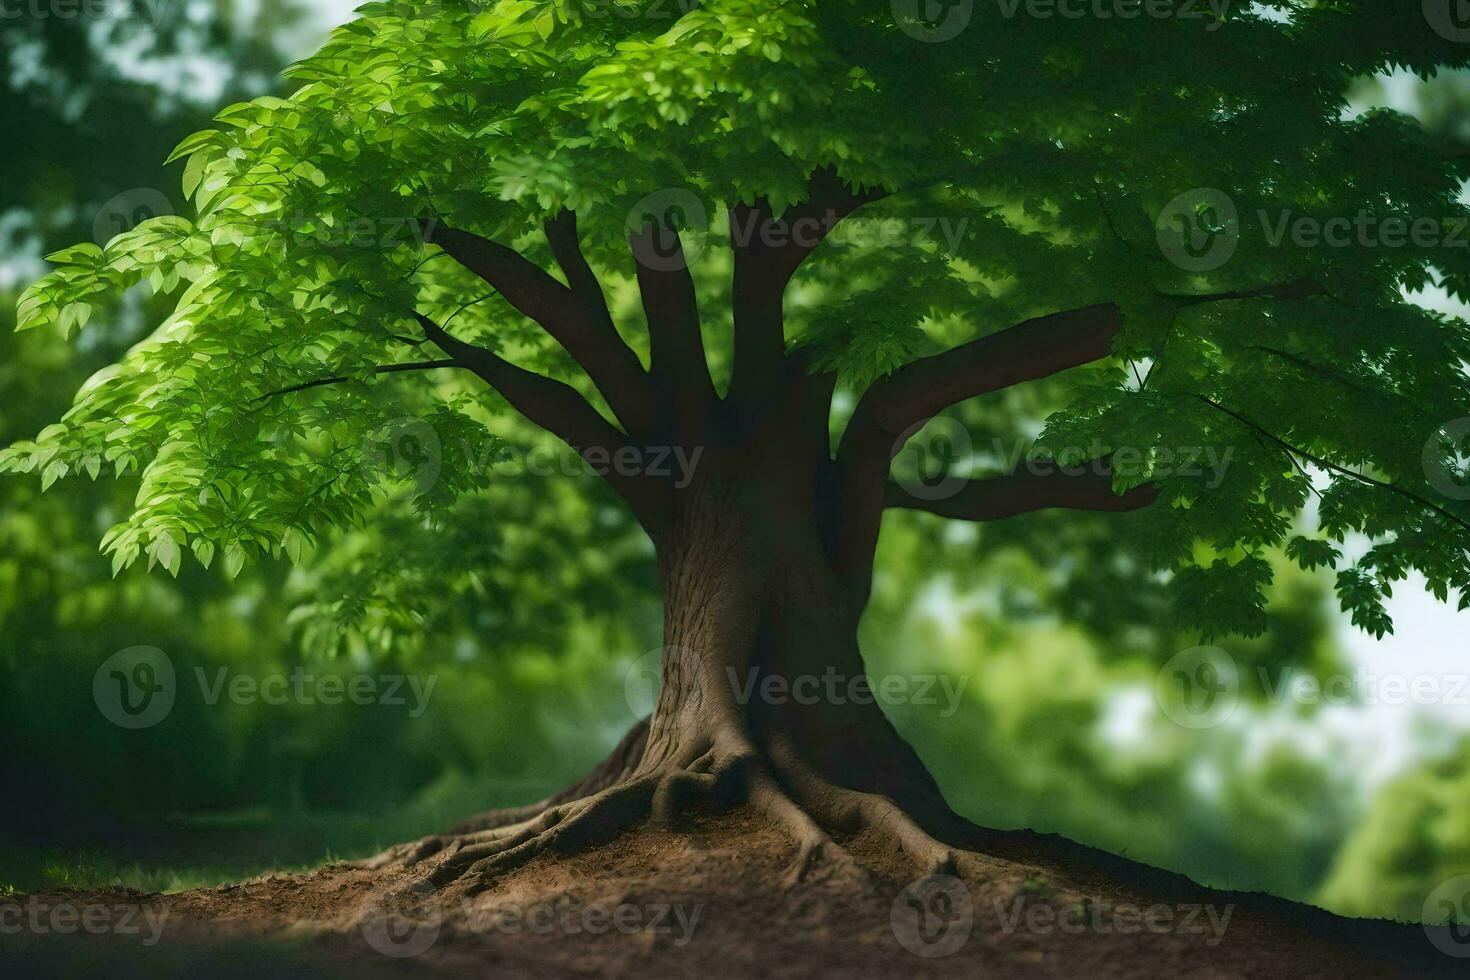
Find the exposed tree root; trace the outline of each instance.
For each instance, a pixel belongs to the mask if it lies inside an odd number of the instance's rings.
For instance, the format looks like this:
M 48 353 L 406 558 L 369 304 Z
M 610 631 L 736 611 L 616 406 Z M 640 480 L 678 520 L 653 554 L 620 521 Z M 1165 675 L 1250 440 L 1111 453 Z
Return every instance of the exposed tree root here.
M 618 782 L 634 770 L 643 755 L 649 731 L 649 719 L 645 718 L 633 726 L 604 761 L 586 776 L 555 794 L 535 803 L 524 806 L 490 811 L 467 820 L 451 829 L 451 834 L 460 835 L 519 824 L 537 816 L 543 811 L 562 803 L 586 797 Z
M 795 745 L 786 736 L 777 736 L 771 741 L 770 754 L 778 769 L 802 804 L 827 826 L 846 833 L 870 832 L 890 841 L 896 850 L 907 856 L 913 863 L 929 874 L 953 874 L 957 868 L 956 850 L 935 839 L 917 825 L 909 815 L 890 798 L 843 787 L 821 776 L 801 756 Z
M 787 879 L 788 887 L 838 878 L 860 886 L 871 886 L 876 877 L 833 837 L 863 834 L 910 862 L 918 873 L 954 873 L 958 852 L 930 836 L 890 798 L 841 786 L 812 768 L 788 737 L 774 737 L 763 752 L 742 733 L 728 733 L 674 754 L 645 771 L 629 748 L 641 749 L 648 732 L 641 724 L 594 773 L 543 803 L 484 816 L 460 826 L 455 832 L 396 847 L 365 863 L 369 867 L 429 868 L 419 880 L 437 888 L 458 882 L 477 892 L 542 854 L 578 854 L 605 843 L 644 819 L 671 830 L 683 829 L 691 812 L 700 808 L 718 810 L 749 803 L 791 838 L 797 850 Z

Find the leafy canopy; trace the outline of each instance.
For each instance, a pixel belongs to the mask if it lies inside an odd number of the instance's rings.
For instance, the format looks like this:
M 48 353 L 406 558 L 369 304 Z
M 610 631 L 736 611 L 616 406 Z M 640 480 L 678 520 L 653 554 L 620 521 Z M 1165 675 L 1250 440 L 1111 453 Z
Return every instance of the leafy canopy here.
M 1108 302 L 1126 314 L 1111 356 L 1068 376 L 1065 405 L 1045 420 L 1042 449 L 1070 459 L 1133 448 L 1141 459 L 1116 489 L 1152 482 L 1161 494 L 1126 545 L 1170 581 L 1181 608 L 1205 629 L 1258 632 L 1271 548 L 1283 545 L 1303 567 L 1340 565 L 1339 594 L 1360 625 L 1388 630 L 1381 598 L 1413 568 L 1441 595 L 1470 589 L 1465 502 L 1442 489 L 1464 446 L 1434 434 L 1466 412 L 1467 324 L 1405 300 L 1431 284 L 1470 300 L 1470 253 L 1450 234 L 1390 247 L 1356 237 L 1337 247 L 1273 232 L 1282 218 L 1460 221 L 1469 161 L 1398 114 L 1350 114 L 1345 95 L 1355 78 L 1403 66 L 1424 75 L 1470 61 L 1470 48 L 1392 3 L 1276 0 L 1231 9 L 1222 20 L 1188 15 L 1074 19 L 1033 15 L 1027 6 L 976 4 L 963 31 L 938 42 L 905 6 L 826 0 L 716 0 L 695 4 L 583 0 L 368 4 L 314 56 L 288 70 L 297 91 L 231 106 L 174 151 L 195 216 L 151 218 L 101 247 L 84 243 L 49 257 L 59 267 L 22 296 L 19 327 L 72 333 L 135 286 L 178 296 L 172 315 L 120 363 L 91 379 L 63 420 L 0 457 L 7 468 L 40 473 L 44 485 L 73 473 L 140 472 L 136 507 L 104 540 L 118 569 L 144 556 L 176 573 L 185 550 L 234 572 L 253 554 L 302 552 L 331 528 L 364 521 L 395 484 L 381 463 L 383 438 L 410 415 L 430 424 L 441 454 L 436 479 L 409 488 L 423 518 L 443 521 L 460 497 L 481 492 L 500 397 L 456 372 L 381 369 L 434 357 L 416 312 L 470 341 L 597 396 L 570 358 L 496 292 L 424 241 L 422 221 L 473 231 L 552 267 L 542 223 L 565 210 L 576 213 L 586 254 L 612 296 L 631 292 L 630 217 L 658 208 L 685 232 L 718 378 L 729 359 L 727 209 L 764 199 L 776 213 L 805 199 L 813 173 L 830 169 L 850 187 L 888 192 L 847 220 L 903 232 L 829 240 L 802 265 L 787 298 L 787 343 L 811 347 L 814 370 L 834 370 L 853 393 L 901 365 L 1038 315 Z M 1185 246 L 1229 238 L 1229 261 L 1213 265 L 1159 246 L 1171 220 L 1186 222 Z M 1168 464 L 1178 448 L 1229 448 L 1224 474 L 1200 475 Z M 646 362 L 636 310 L 619 305 L 617 328 Z M 1349 564 L 1340 546 L 1350 534 L 1368 535 L 1373 547 Z M 1317 491 L 1318 528 L 1301 534 L 1299 516 Z

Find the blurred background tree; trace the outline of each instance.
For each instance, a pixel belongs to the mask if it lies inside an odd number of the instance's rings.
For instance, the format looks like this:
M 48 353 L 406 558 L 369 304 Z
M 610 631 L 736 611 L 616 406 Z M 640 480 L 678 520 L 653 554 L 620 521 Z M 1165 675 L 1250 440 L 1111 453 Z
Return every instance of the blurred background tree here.
M 511 425 L 476 447 L 495 477 L 447 530 L 430 531 L 400 501 L 386 500 L 370 524 L 330 542 L 294 571 L 266 560 L 231 581 L 188 565 L 176 580 L 135 567 L 114 578 L 96 543 L 125 507 L 129 481 L 63 482 L 43 496 L 31 479 L 0 480 L 0 701 L 8 759 L 0 772 L 0 885 L 124 883 L 155 888 L 204 883 L 371 850 L 558 787 L 603 756 L 643 704 L 640 671 L 660 641 L 652 555 L 621 511 L 565 475 L 539 476 L 523 464 L 537 436 Z M 1415 917 L 1437 883 L 1470 870 L 1470 743 L 1430 729 L 1420 759 L 1381 787 L 1364 779 L 1352 744 L 1311 710 L 1272 704 L 1252 665 L 1267 662 L 1322 676 L 1349 668 L 1329 580 L 1278 560 L 1268 632 L 1227 646 L 1246 677 L 1244 705 L 1224 724 L 1195 731 L 1173 723 L 1154 696 L 1157 665 L 1199 641 L 1169 625 L 1155 583 L 1134 564 L 1116 518 L 1044 513 L 977 529 L 905 513 L 888 519 L 864 641 L 873 674 L 941 674 L 966 683 L 934 704 L 895 706 L 893 714 L 962 813 L 983 824 L 1053 831 L 1222 886 L 1267 890 L 1351 913 Z M 105 18 L 23 18 L 0 37 L 8 132 L 16 136 L 0 195 L 0 445 L 28 436 L 64 411 L 70 391 L 141 338 L 148 301 L 72 346 L 39 333 L 13 334 L 14 300 L 53 248 L 102 235 L 113 212 L 173 207 L 179 177 L 159 165 L 179 138 L 203 127 L 213 106 L 273 90 L 279 67 L 310 50 L 347 8 L 222 1 L 109 7 Z M 112 652 L 141 644 L 165 650 L 185 683 L 204 673 L 410 673 L 438 680 L 421 717 L 391 705 L 243 705 L 181 697 L 164 725 L 127 733 L 103 718 L 92 698 L 93 673 Z M 1393 79 L 1365 84 L 1362 102 L 1411 102 L 1437 132 L 1462 141 L 1470 84 L 1454 78 L 1428 86 Z M 1031 400 L 1006 413 L 964 409 L 974 441 L 1019 451 L 1035 433 L 987 430 L 995 418 L 1045 417 L 1052 395 L 1044 385 L 995 397 Z M 1081 564 L 1106 575 L 1068 575 Z

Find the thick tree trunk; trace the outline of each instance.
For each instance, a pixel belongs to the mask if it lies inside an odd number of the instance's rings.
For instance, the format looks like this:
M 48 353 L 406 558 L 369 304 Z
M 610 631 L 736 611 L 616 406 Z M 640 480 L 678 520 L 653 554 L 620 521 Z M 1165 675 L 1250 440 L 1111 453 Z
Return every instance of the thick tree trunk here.
M 491 875 L 551 849 L 565 851 L 596 844 L 644 817 L 677 827 L 693 807 L 750 804 L 788 833 L 798 847 L 792 874 L 799 880 L 818 867 L 861 873 L 832 835 L 879 832 L 913 861 L 929 870 L 953 865 L 952 841 L 968 826 L 950 811 L 917 754 L 901 739 L 869 693 L 856 635 L 870 576 L 838 567 L 842 529 L 836 514 L 825 426 L 796 424 L 804 398 L 825 399 L 821 378 L 793 385 L 791 411 L 772 410 L 764 419 L 709 439 L 693 480 L 669 501 L 669 517 L 655 535 L 665 612 L 660 692 L 652 716 L 627 735 L 609 759 L 577 784 L 532 806 L 484 815 L 456 829 L 456 836 L 434 838 L 382 857 L 414 863 L 442 853 L 436 876 Z
M 816 515 L 784 512 L 760 482 L 725 487 L 695 505 L 663 554 L 666 618 L 660 698 L 650 722 L 644 767 L 660 765 L 730 735 L 748 740 L 767 756 L 776 742 L 794 748 L 814 771 L 849 789 L 891 797 L 928 825 L 941 827 L 951 816 L 918 756 L 898 735 L 871 695 L 856 635 L 867 592 L 843 582 L 832 569 Z
M 564 791 L 529 807 L 485 815 L 456 829 L 457 837 L 434 838 L 384 858 L 415 863 L 447 850 L 436 877 L 492 873 L 551 849 L 566 851 L 597 844 L 644 817 L 678 827 L 693 805 L 751 804 L 784 829 L 798 846 L 792 874 L 798 880 L 819 868 L 863 875 L 832 837 L 876 829 L 926 871 L 953 866 L 953 852 L 940 839 L 955 840 L 965 824 L 948 809 L 928 772 L 870 696 L 856 637 L 864 595 L 833 572 L 816 519 L 781 509 L 768 481 L 711 479 L 700 493 L 686 497 L 677 524 L 659 546 L 666 609 L 660 693 L 652 716 L 633 730 L 598 769 Z

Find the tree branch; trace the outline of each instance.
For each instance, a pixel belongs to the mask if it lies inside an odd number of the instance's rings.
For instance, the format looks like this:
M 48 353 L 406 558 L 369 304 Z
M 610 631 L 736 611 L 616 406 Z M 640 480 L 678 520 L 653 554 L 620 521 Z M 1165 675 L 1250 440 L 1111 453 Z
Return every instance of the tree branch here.
M 864 398 L 872 406 L 872 419 L 887 433 L 895 437 L 913 425 L 963 400 L 1054 374 L 1108 356 L 1112 339 L 1122 326 L 1122 314 L 1116 305 L 1107 303 L 1036 318 L 903 367 L 869 389 Z
M 630 234 L 629 245 L 635 257 L 636 277 L 649 330 L 651 371 L 660 418 L 670 419 L 673 427 L 688 432 L 698 430 L 708 407 L 717 399 L 703 343 L 696 291 L 677 229 L 653 215 L 651 220 Z
M 500 293 L 512 307 L 539 324 L 584 369 L 621 423 L 638 432 L 651 421 L 651 394 L 637 357 L 616 332 L 599 287 L 577 244 L 574 220 L 559 216 L 547 224 L 548 239 L 560 265 L 567 269 L 572 286 L 565 286 L 513 248 L 433 221 L 422 221 L 425 241 L 438 246 Z
M 380 375 L 461 366 L 457 361 L 450 359 L 441 359 L 432 361 L 394 364 L 378 366 L 373 369 L 374 373 Z M 353 379 L 347 376 L 332 376 L 317 379 L 271 391 L 257 397 L 254 401 L 259 402 L 273 397 L 286 395 L 314 388 L 343 383 Z
M 454 362 L 473 371 L 528 420 L 556 435 L 586 459 L 628 503 L 646 530 L 656 537 L 663 522 L 667 488 L 650 476 L 629 474 L 607 464 L 619 451 L 629 448 L 628 439 L 592 407 L 572 386 L 518 367 L 486 349 L 465 342 L 447 333 L 433 320 L 416 312 L 415 316 L 430 339 L 453 358 Z
M 600 282 L 582 252 L 575 213 L 565 208 L 555 215 L 546 219 L 543 226 L 549 246 L 572 291 L 607 315 L 606 303 Z
M 1173 294 L 1163 293 L 1157 294 L 1162 298 L 1176 301 L 1180 306 L 1185 307 L 1209 303 L 1258 298 L 1268 298 L 1294 300 L 1305 299 L 1327 294 L 1327 290 L 1315 281 L 1303 278 L 1286 283 L 1274 284 L 1253 289 L 1206 294 Z
M 1252 432 L 1273 443 L 1288 453 L 1301 457 L 1324 469 L 1355 480 L 1368 486 L 1393 492 L 1441 516 L 1465 529 L 1470 531 L 1470 523 L 1439 505 L 1399 485 L 1367 476 L 1293 445 L 1241 414 L 1203 395 L 1195 395 L 1198 399 L 1233 419 Z
M 918 497 L 892 480 L 886 485 L 884 507 L 920 510 L 947 518 L 979 522 L 999 520 L 1044 509 L 1060 509 L 1105 512 L 1128 512 L 1145 508 L 1157 501 L 1157 488 L 1147 485 L 1134 488 L 1120 495 L 1113 491 L 1110 468 L 1106 458 L 1077 467 L 1062 468 L 1046 473 L 1015 472 L 994 478 L 967 481 L 952 494 L 933 500 Z
M 1165 300 L 1175 300 L 1179 306 L 1200 306 L 1205 303 L 1225 303 L 1232 300 L 1307 300 L 1318 295 L 1327 295 L 1327 290 L 1309 279 L 1295 279 L 1291 282 L 1283 282 L 1255 289 L 1235 289 L 1229 292 L 1160 292 L 1159 296 Z
M 735 346 L 733 390 L 761 396 L 769 390 L 785 351 L 783 304 L 785 288 L 800 265 L 830 234 L 840 221 L 865 204 L 883 198 L 887 192 L 877 188 L 859 192 L 845 184 L 830 167 L 815 171 L 809 180 L 807 200 L 776 218 L 768 201 L 760 198 L 754 205 L 736 204 L 729 211 L 731 240 L 735 258 L 732 304 L 734 308 Z
M 1026 381 L 1035 380 L 1106 356 L 1122 323 L 1121 311 L 1114 304 L 1102 304 L 1033 319 L 937 355 L 909 363 L 869 389 L 859 401 L 839 444 L 838 465 L 842 485 L 841 514 L 842 535 L 836 565 L 855 587 L 864 588 L 878 538 L 891 459 L 902 449 L 902 440 L 920 423 L 957 402 Z

